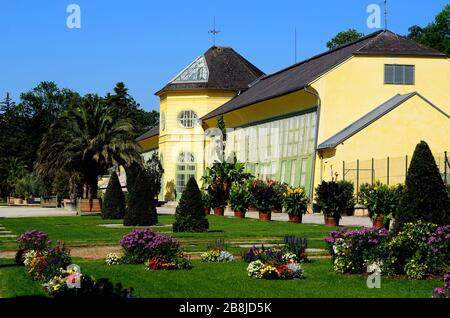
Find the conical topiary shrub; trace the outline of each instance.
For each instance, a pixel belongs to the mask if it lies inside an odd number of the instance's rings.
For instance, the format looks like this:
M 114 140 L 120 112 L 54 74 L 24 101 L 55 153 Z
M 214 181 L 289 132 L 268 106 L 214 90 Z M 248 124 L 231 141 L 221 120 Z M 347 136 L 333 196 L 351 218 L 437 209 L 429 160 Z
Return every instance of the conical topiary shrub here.
M 129 194 L 128 195 L 128 204 L 124 218 L 124 226 L 136 226 L 153 225 L 157 223 L 157 217 L 155 203 L 152 195 L 151 184 L 148 179 L 149 177 L 145 169 L 138 168 L 134 168 L 127 171 L 127 186 Z
M 204 213 L 203 208 L 202 196 L 195 179 L 191 177 L 188 182 L 176 209 L 175 220 L 173 227 L 173 232 L 204 232 L 209 228 L 209 224 Z
M 126 205 L 125 202 L 125 197 L 123 193 L 119 179 L 116 172 L 113 172 L 108 183 L 103 199 L 102 214 L 102 218 L 107 219 L 121 219 L 124 217 Z
M 416 147 L 412 158 L 406 179 L 405 186 L 405 190 L 400 200 L 399 208 L 396 217 L 396 229 L 400 229 L 402 225 L 408 222 L 412 222 L 420 219 L 421 220 L 438 224 L 445 224 L 450 222 L 450 201 L 442 178 L 430 149 L 426 142 L 421 141 Z

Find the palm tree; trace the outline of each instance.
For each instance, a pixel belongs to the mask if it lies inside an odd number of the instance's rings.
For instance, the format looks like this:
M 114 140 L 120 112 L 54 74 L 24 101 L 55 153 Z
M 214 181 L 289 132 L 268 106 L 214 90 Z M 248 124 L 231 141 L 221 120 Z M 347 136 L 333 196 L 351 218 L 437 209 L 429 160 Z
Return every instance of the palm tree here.
M 134 164 L 143 165 L 138 146 L 133 139 L 134 128 L 129 120 L 125 119 L 114 121 L 111 113 L 111 109 L 105 108 L 100 98 L 89 95 L 84 97 L 80 105 L 71 109 L 64 115 L 53 123 L 49 131 L 44 137 L 38 151 L 38 157 L 35 166 L 37 172 L 44 175 L 54 173 L 62 170 L 80 174 L 86 187 L 87 198 L 91 200 L 97 198 L 98 175 L 102 174 L 109 167 L 116 165 L 128 166 Z

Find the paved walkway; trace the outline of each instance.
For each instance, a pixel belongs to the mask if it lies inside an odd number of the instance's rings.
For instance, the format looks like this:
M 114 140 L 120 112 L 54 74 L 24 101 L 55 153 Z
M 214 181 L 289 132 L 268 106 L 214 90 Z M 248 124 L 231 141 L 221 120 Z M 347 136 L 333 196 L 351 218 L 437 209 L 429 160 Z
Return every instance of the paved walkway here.
M 35 207 L 31 208 L 15 207 L 2 207 L 0 210 L 0 218 L 31 217 L 56 216 L 73 216 L 77 213 L 58 208 L 45 208 Z M 343 216 L 341 220 L 340 224 L 346 226 L 352 225 L 357 226 L 372 226 L 371 220 L 367 217 Z M 307 214 L 303 216 L 303 223 L 324 224 L 323 214 Z M 165 206 L 156 208 L 159 214 L 175 214 L 175 207 L 169 207 Z M 272 213 L 272 219 L 280 221 L 288 221 L 288 215 L 284 213 Z M 246 218 L 253 218 L 257 219 L 259 217 L 257 212 L 246 212 Z M 232 211 L 226 209 L 225 216 L 232 216 L 234 215 Z

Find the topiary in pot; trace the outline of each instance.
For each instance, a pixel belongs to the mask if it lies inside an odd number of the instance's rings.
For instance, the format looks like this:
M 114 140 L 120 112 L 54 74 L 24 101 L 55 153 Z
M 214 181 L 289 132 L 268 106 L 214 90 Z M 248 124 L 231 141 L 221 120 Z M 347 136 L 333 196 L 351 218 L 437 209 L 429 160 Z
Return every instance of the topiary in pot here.
M 395 216 L 395 230 L 400 229 L 404 223 L 421 220 L 441 225 L 450 223 L 450 200 L 442 178 L 431 151 L 429 147 L 425 141 L 421 141 L 416 147 L 409 167 L 405 183 L 405 188 L 402 196 L 400 200 L 399 208 Z
M 103 198 L 102 218 L 107 219 L 122 219 L 124 216 L 126 207 L 124 194 L 122 190 L 120 182 L 116 172 L 114 171 L 111 175 L 110 179 Z
M 175 216 L 175 221 L 173 225 L 173 232 L 204 232 L 208 230 L 209 224 L 204 212 L 203 207 L 202 197 L 195 178 L 191 177 L 189 180 L 177 206 Z
M 346 203 L 343 199 L 343 187 L 333 180 L 329 182 L 324 181 L 314 190 L 316 191 L 315 200 L 317 205 L 324 214 L 325 219 L 325 223 L 329 225 L 339 225 L 339 221 L 341 217 L 341 213 L 346 207 Z

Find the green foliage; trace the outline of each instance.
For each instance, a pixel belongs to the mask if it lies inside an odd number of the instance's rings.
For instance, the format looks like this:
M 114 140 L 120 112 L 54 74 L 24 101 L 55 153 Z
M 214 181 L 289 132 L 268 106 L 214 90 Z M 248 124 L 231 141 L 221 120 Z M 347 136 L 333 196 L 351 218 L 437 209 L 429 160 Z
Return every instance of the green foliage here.
M 229 199 L 229 194 L 232 182 L 235 182 L 242 185 L 246 180 L 252 179 L 252 174 L 245 172 L 245 164 L 237 161 L 235 155 L 228 163 L 227 161 L 221 162 L 214 162 L 212 166 L 206 168 L 205 173 L 202 179 L 211 199 L 212 207 L 224 207 L 227 203 Z
M 348 211 L 352 210 L 354 209 L 355 201 L 354 190 L 354 186 L 352 182 L 343 180 L 341 180 L 337 182 L 340 187 L 342 190 L 342 198 L 343 204 Z
M 277 181 L 272 181 L 274 182 L 273 186 L 275 193 L 275 200 L 273 209 L 278 211 L 282 211 L 285 198 L 285 194 L 287 190 L 288 186 L 286 183 L 279 182 Z
M 138 146 L 132 138 L 134 129 L 130 121 L 125 119 L 114 121 L 112 110 L 105 108 L 99 96 L 86 95 L 78 106 L 70 110 L 63 116 L 53 123 L 49 131 L 45 136 L 38 151 L 38 159 L 36 163 L 37 172 L 43 176 L 56 173 L 62 170 L 79 173 L 86 184 L 88 199 L 96 198 L 98 180 L 97 176 L 113 165 L 129 165 L 142 162 Z
M 274 207 L 278 206 L 279 202 L 279 198 L 276 192 L 274 187 L 275 183 L 273 180 L 267 180 L 265 181 L 257 179 L 258 180 L 250 180 L 250 191 L 252 198 L 252 205 L 260 211 L 263 212 L 270 212 Z
M 434 21 L 430 23 L 425 27 L 421 27 L 416 25 L 412 26 L 408 29 L 408 33 L 407 37 L 419 43 L 429 47 L 433 48 L 449 55 L 450 53 L 450 4 L 447 4 L 441 12 L 436 16 Z
M 284 194 L 284 211 L 290 215 L 304 215 L 307 211 L 307 207 L 308 199 L 304 190 L 302 187 L 287 187 L 286 191 Z
M 378 181 L 372 186 L 368 186 L 365 194 L 363 203 L 369 211 L 370 218 L 374 219 L 378 216 L 384 216 L 385 220 L 392 219 L 398 208 L 399 201 L 403 190 L 403 186 L 399 185 L 389 186 Z
M 153 153 L 152 155 L 147 161 L 144 165 L 144 169 L 148 172 L 149 178 L 150 186 L 153 197 L 154 199 L 160 193 L 161 189 L 161 182 L 164 171 L 160 160 L 157 153 Z
M 356 40 L 364 36 L 364 34 L 356 31 L 355 29 L 351 28 L 346 31 L 339 32 L 336 36 L 329 41 L 328 41 L 326 45 L 329 50 L 334 49 L 340 46 L 347 44 Z
M 154 196 L 152 196 L 151 182 L 149 179 L 149 175 L 146 170 L 142 168 L 137 164 L 130 167 L 126 170 L 127 176 L 128 202 L 124 218 L 124 226 L 136 226 L 153 225 L 157 223 L 157 215 L 156 206 L 154 200 Z
M 399 209 L 395 216 L 395 229 L 401 228 L 404 223 L 422 220 L 440 225 L 450 223 L 450 200 L 440 173 L 430 149 L 425 141 L 421 141 L 416 147 L 408 171 L 405 183 L 405 189 L 400 200 Z
M 43 191 L 43 185 L 42 181 L 36 174 L 32 173 L 28 173 L 23 177 L 16 182 L 15 186 L 15 190 L 14 192 L 15 196 L 20 197 L 23 199 L 27 199 L 31 196 L 35 197 L 39 197 L 44 194 Z
M 204 232 L 208 230 L 209 224 L 203 211 L 203 206 L 201 194 L 196 181 L 192 176 L 188 182 L 176 209 L 175 217 L 175 221 L 173 224 L 173 232 Z
M 107 219 L 120 219 L 124 218 L 125 210 L 126 208 L 125 199 L 119 179 L 117 173 L 114 171 L 111 175 L 110 179 L 103 198 L 102 205 L 102 218 Z
M 334 181 L 328 182 L 324 181 L 315 189 L 316 193 L 315 198 L 316 203 L 321 210 L 325 214 L 337 218 L 341 218 L 341 213 L 344 209 L 348 208 L 348 196 L 346 184 Z
M 5 195 L 11 195 L 14 191 L 15 187 L 17 183 L 22 177 L 26 175 L 27 171 L 25 164 L 17 158 L 13 158 L 0 158 L 0 169 L 2 177 L 0 180 L 2 186 L 6 191 Z
M 239 211 L 243 212 L 247 211 L 251 202 L 251 195 L 248 182 L 241 184 L 234 182 L 231 187 L 230 192 L 229 199 L 229 203 L 233 211 Z

